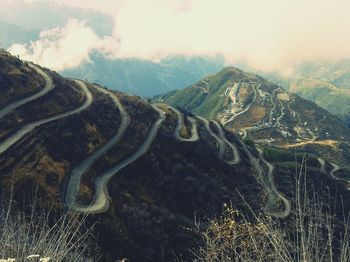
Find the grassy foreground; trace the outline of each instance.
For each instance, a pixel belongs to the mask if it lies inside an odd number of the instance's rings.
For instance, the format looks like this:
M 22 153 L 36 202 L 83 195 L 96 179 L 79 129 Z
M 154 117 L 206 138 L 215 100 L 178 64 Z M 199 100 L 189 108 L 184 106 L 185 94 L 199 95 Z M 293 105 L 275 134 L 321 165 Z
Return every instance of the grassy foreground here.
M 198 231 L 201 241 L 200 247 L 192 251 L 196 262 L 207 262 L 240 261 L 255 262 L 259 261 L 294 262 L 350 262 L 349 214 L 345 214 L 341 217 L 335 215 L 333 207 L 336 203 L 332 203 L 330 195 L 323 190 L 307 187 L 307 170 L 304 166 L 296 176 L 295 187 L 292 201 L 293 205 L 291 213 L 287 219 L 283 220 L 274 219 L 268 216 L 258 215 L 251 210 L 249 216 L 231 207 L 226 207 L 220 217 L 209 221 L 209 226 L 202 230 L 199 224 Z
M 98 254 L 91 253 L 89 248 L 93 240 L 92 227 L 86 228 L 86 216 L 82 216 L 77 214 L 65 213 L 58 215 L 51 212 L 37 209 L 34 201 L 33 205 L 22 208 L 16 208 L 17 205 L 12 198 L 8 202 L 3 203 L 0 209 L 0 261 L 40 261 L 44 262 L 48 261 L 61 262 L 92 262 L 98 260 Z

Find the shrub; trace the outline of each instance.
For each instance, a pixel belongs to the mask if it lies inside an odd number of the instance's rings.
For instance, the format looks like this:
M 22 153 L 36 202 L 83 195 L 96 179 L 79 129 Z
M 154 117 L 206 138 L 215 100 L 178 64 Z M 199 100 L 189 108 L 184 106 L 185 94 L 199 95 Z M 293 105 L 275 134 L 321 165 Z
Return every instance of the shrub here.
M 195 262 L 234 261 L 277 261 L 292 262 L 297 261 L 310 262 L 346 262 L 350 261 L 349 232 L 349 222 L 346 214 L 340 222 L 332 210 L 330 196 L 324 191 L 307 188 L 306 171 L 296 175 L 295 188 L 292 201 L 292 212 L 286 220 L 278 220 L 262 215 L 258 216 L 251 210 L 253 219 L 246 219 L 246 215 L 242 214 L 231 208 L 227 207 L 221 216 L 210 221 L 205 230 L 198 230 L 201 240 L 201 246 L 193 251 Z

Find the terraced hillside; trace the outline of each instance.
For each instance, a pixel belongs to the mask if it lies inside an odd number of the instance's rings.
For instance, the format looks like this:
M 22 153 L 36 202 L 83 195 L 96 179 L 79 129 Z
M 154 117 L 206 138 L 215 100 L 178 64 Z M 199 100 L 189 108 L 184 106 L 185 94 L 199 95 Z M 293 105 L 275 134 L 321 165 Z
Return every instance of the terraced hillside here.
M 8 194 L 13 190 L 16 201 L 20 201 L 38 187 L 41 208 L 64 209 L 86 214 L 91 222 L 98 221 L 95 231 L 103 256 L 102 261 L 113 261 L 126 257 L 134 261 L 173 261 L 175 256 L 191 261 L 191 253 L 188 249 L 197 246 L 197 236 L 194 229 L 196 220 L 202 221 L 220 215 L 223 206 L 232 203 L 238 208 L 247 209 L 247 203 L 255 212 L 281 219 L 287 219 L 290 212 L 292 193 L 290 189 L 295 173 L 290 165 L 295 155 L 284 149 L 277 150 L 262 146 L 258 148 L 227 130 L 219 122 L 179 110 L 165 103 L 160 102 L 152 104 L 138 97 L 130 96 L 79 80 L 65 79 L 48 69 L 18 60 L 2 50 L 0 56 L 0 79 L 5 79 L 0 85 L 0 97 L 9 97 L 1 101 L 0 108 L 0 172 L 1 193 Z M 345 166 L 309 155 L 311 182 L 327 184 L 335 198 L 350 197 L 347 189 L 349 172 Z M 259 97 L 260 84 L 245 83 L 247 92 L 242 91 L 250 108 Z M 210 92 L 210 84 L 198 92 Z M 282 91 L 275 91 L 276 96 L 282 95 Z M 233 96 L 229 90 L 226 95 Z M 350 210 L 346 203 L 344 209 Z

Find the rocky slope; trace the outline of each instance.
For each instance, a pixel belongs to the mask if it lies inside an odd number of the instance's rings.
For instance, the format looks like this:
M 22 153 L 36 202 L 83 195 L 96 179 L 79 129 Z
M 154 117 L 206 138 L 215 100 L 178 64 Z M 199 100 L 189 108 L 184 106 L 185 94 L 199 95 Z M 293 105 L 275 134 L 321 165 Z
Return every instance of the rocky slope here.
M 290 167 L 295 155 L 284 149 L 277 150 L 262 146 L 258 148 L 248 141 L 244 142 L 235 134 L 225 129 L 216 121 L 210 121 L 194 114 L 184 112 L 163 103 L 150 103 L 140 98 L 112 91 L 98 85 L 76 80 L 66 79 L 47 69 L 18 60 L 2 50 L 0 56 L 0 110 L 4 113 L 0 117 L 0 175 L 1 191 L 5 195 L 13 190 L 16 201 L 22 201 L 38 187 L 41 208 L 65 209 L 88 215 L 89 222 L 97 222 L 95 233 L 103 255 L 102 261 L 114 261 L 126 257 L 134 261 L 171 261 L 180 256 L 186 261 L 191 261 L 191 254 L 187 249 L 196 246 L 195 221 L 203 221 L 204 228 L 206 219 L 219 215 L 223 206 L 231 203 L 242 210 L 247 208 L 247 203 L 256 212 L 283 219 L 288 217 L 295 166 Z M 324 183 L 334 192 L 334 197 L 349 197 L 346 180 L 350 172 L 343 166 L 336 172 L 330 162 L 325 162 L 309 155 L 311 182 Z M 253 94 L 247 90 L 244 94 L 249 104 Z M 338 173 L 342 175 L 341 179 L 334 178 Z M 199 92 L 209 91 L 204 87 Z

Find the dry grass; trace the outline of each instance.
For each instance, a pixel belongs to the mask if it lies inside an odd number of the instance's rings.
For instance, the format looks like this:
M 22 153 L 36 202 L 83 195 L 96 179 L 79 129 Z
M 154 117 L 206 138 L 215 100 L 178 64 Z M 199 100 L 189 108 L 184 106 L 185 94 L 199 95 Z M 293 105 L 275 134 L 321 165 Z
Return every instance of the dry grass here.
M 85 228 L 86 217 L 76 214 L 70 214 L 66 213 L 59 216 L 56 220 L 51 217 L 58 217 L 53 215 L 50 211 L 47 212 L 37 209 L 34 203 L 30 208 L 29 206 L 29 211 L 17 211 L 15 204 L 11 198 L 8 203 L 3 204 L 0 215 L 0 259 L 12 258 L 16 261 L 27 261 L 26 256 L 39 254 L 41 258 L 50 257 L 50 261 L 61 262 L 80 262 L 97 261 L 97 254 L 90 254 L 89 248 L 92 243 L 92 228 Z
M 306 262 L 350 262 L 349 232 L 350 234 L 348 216 L 343 216 L 343 222 L 339 220 L 331 210 L 330 197 L 319 190 L 307 188 L 306 171 L 301 171 L 296 176 L 292 214 L 285 220 L 276 220 L 266 216 L 258 216 L 252 212 L 250 219 L 231 208 L 227 208 L 219 218 L 212 220 L 204 231 L 199 231 L 202 243 L 201 247 L 193 251 L 196 262 L 242 261 L 255 262 L 261 261 Z

